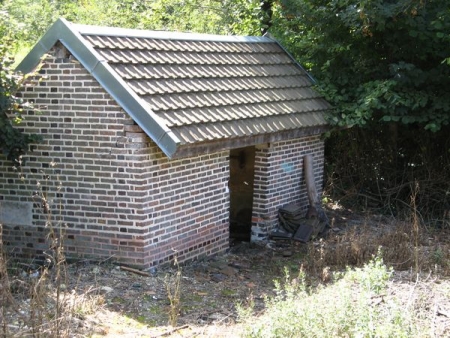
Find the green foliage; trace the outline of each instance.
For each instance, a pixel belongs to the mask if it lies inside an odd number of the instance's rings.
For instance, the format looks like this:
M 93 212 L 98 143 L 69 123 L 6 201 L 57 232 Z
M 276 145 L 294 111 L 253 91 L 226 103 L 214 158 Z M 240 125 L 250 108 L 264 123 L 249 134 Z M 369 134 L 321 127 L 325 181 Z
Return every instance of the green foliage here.
M 259 35 L 261 31 L 261 2 L 256 0 L 156 0 L 149 3 L 144 1 L 140 7 L 142 11 L 135 21 L 139 23 L 137 27 L 141 28 L 152 29 L 176 31 L 185 31 L 201 33 L 222 34 Z
M 1 6 L 11 14 L 11 21 L 15 37 L 22 48 L 29 48 L 44 34 L 50 25 L 60 17 L 76 23 L 129 28 L 180 31 L 188 31 L 201 33 L 222 34 L 260 35 L 262 15 L 260 1 L 256 0 L 156 0 L 152 1 L 140 0 L 43 0 L 37 2 L 33 0 L 8 0 Z
M 16 50 L 13 51 L 17 53 L 17 48 L 29 48 L 38 40 L 48 27 L 56 18 L 57 11 L 55 6 L 55 2 L 47 0 L 38 1 L 28 0 L 5 0 L 2 5 L 2 10 L 6 11 L 9 15 L 8 22 L 10 34 L 14 41 Z
M 446 91 L 450 83 L 450 67 L 447 61 L 450 54 L 450 3 L 446 0 L 423 1 L 419 0 L 402 0 L 398 1 L 376 0 L 357 1 L 349 0 L 315 1 L 309 0 L 294 0 L 292 1 L 281 1 L 276 10 L 276 22 L 273 33 L 287 45 L 289 50 L 308 68 L 319 81 L 318 88 L 336 108 L 336 112 L 330 120 L 338 126 L 365 126 L 380 122 L 400 122 L 404 124 L 418 123 L 427 130 L 436 131 L 450 122 L 450 98 Z
M 273 19 L 271 30 L 312 73 L 319 80 L 318 88 L 336 108 L 335 113 L 329 120 L 339 126 L 365 126 L 380 122 L 418 123 L 427 130 L 436 131 L 449 123 L 450 99 L 446 89 L 450 83 L 450 6 L 447 0 L 402 0 L 398 1 L 378 0 L 355 1 L 351 0 L 284 0 L 279 2 L 251 0 L 155 0 L 150 2 L 145 0 L 57 0 L 43 0 L 38 2 L 31 0 L 4 1 L 3 7 L 11 14 L 10 23 L 15 36 L 22 48 L 33 44 L 59 16 L 78 23 L 135 28 L 201 32 L 205 33 L 259 35 L 270 18 L 268 9 L 263 5 L 272 5 Z
M 11 37 L 9 22 L 9 14 L 5 11 L 0 11 L 0 32 L 2 35 L 0 42 L 0 147 L 3 153 L 11 160 L 15 160 L 28 149 L 28 145 L 33 142 L 37 142 L 40 138 L 38 136 L 26 134 L 22 132 L 14 126 L 20 124 L 23 119 L 22 114 L 23 110 L 31 108 L 29 104 L 16 96 L 16 93 L 23 83 L 25 77 L 14 72 L 12 68 L 13 60 L 9 49 L 15 46 Z
M 147 28 L 181 31 L 188 31 L 201 33 L 220 34 L 260 35 L 261 29 L 260 12 L 260 1 L 256 0 L 226 0 L 222 1 L 218 0 L 155 0 L 150 6 L 152 15 L 148 17 Z
M 386 290 L 387 284 L 392 273 L 392 268 L 387 268 L 383 261 L 381 248 L 379 248 L 377 255 L 360 269 L 358 268 L 354 270 L 348 270 L 347 274 L 347 278 L 356 282 L 361 287 L 363 291 L 371 294 L 380 295 Z
M 276 283 L 276 296 L 266 299 L 266 312 L 255 322 L 248 322 L 245 337 L 411 337 L 419 334 L 414 323 L 415 314 L 412 308 L 401 308 L 394 299 L 383 299 L 392 270 L 385 266 L 380 253 L 362 268 L 353 270 L 349 269 L 338 278 L 333 285 L 326 287 L 320 287 L 315 291 L 306 285 L 304 276 L 301 272 L 299 277 L 293 280 L 287 275 L 284 284 Z
M 410 182 L 419 181 L 422 188 L 418 203 L 419 210 L 427 212 L 440 206 L 442 210 L 431 217 L 442 217 L 448 198 L 450 163 L 448 136 L 450 117 L 450 96 L 447 89 L 450 85 L 450 2 L 446 0 L 423 1 L 419 0 L 363 0 L 286 0 L 278 2 L 274 11 L 274 23 L 271 31 L 312 74 L 318 80 L 317 87 L 335 108 L 329 117 L 331 123 L 338 127 L 354 126 L 358 127 L 336 133 L 327 142 L 327 167 L 330 187 L 335 198 L 346 198 L 352 208 L 357 204 L 367 207 L 398 214 L 399 206 L 409 207 Z

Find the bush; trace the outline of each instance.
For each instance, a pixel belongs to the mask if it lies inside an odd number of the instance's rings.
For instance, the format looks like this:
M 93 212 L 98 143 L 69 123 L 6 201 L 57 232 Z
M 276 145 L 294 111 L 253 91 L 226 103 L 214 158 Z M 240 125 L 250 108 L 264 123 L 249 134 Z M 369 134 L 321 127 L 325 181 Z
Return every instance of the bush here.
M 267 310 L 264 315 L 247 327 L 244 337 L 393 337 L 408 337 L 417 336 L 413 313 L 399 306 L 394 299 L 388 299 L 385 295 L 388 283 L 392 270 L 386 267 L 379 252 L 372 260 L 361 268 L 349 269 L 344 273 L 335 275 L 335 283 L 327 287 L 318 287 L 315 291 L 306 285 L 304 273 L 301 271 L 298 277 L 292 280 L 287 272 L 284 284 L 276 283 L 275 296 L 266 299 Z

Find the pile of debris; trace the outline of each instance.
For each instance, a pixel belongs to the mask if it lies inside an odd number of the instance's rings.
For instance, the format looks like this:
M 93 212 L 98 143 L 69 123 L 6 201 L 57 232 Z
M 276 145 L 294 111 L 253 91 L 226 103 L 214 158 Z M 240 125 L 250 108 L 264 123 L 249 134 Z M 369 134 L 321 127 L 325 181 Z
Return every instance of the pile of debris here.
M 306 216 L 298 204 L 288 204 L 279 209 L 278 215 L 281 228 L 277 229 L 270 234 L 270 238 L 275 240 L 280 239 L 291 239 L 303 242 L 308 242 L 311 238 L 315 238 L 324 232 L 325 229 L 328 224 L 328 219 L 321 207 L 318 211 L 316 207 L 309 206 Z

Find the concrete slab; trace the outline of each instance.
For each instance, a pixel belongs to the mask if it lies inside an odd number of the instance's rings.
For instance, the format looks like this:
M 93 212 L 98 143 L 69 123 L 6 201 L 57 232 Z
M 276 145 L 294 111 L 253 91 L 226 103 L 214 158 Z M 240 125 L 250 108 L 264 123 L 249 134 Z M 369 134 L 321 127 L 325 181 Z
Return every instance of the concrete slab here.
M 0 201 L 0 223 L 7 225 L 32 225 L 32 202 L 3 201 Z

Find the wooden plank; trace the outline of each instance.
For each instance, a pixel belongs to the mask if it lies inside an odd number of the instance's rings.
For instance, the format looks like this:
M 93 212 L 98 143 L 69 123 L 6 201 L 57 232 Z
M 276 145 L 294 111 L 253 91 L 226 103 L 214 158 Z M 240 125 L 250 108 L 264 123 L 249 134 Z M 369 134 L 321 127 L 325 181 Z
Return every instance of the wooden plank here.
M 313 157 L 310 153 L 309 155 L 305 155 L 303 159 L 304 169 L 305 180 L 307 191 L 310 206 L 315 208 L 317 204 L 319 200 L 318 201 L 318 196 L 316 188 L 314 175 L 313 164 Z

